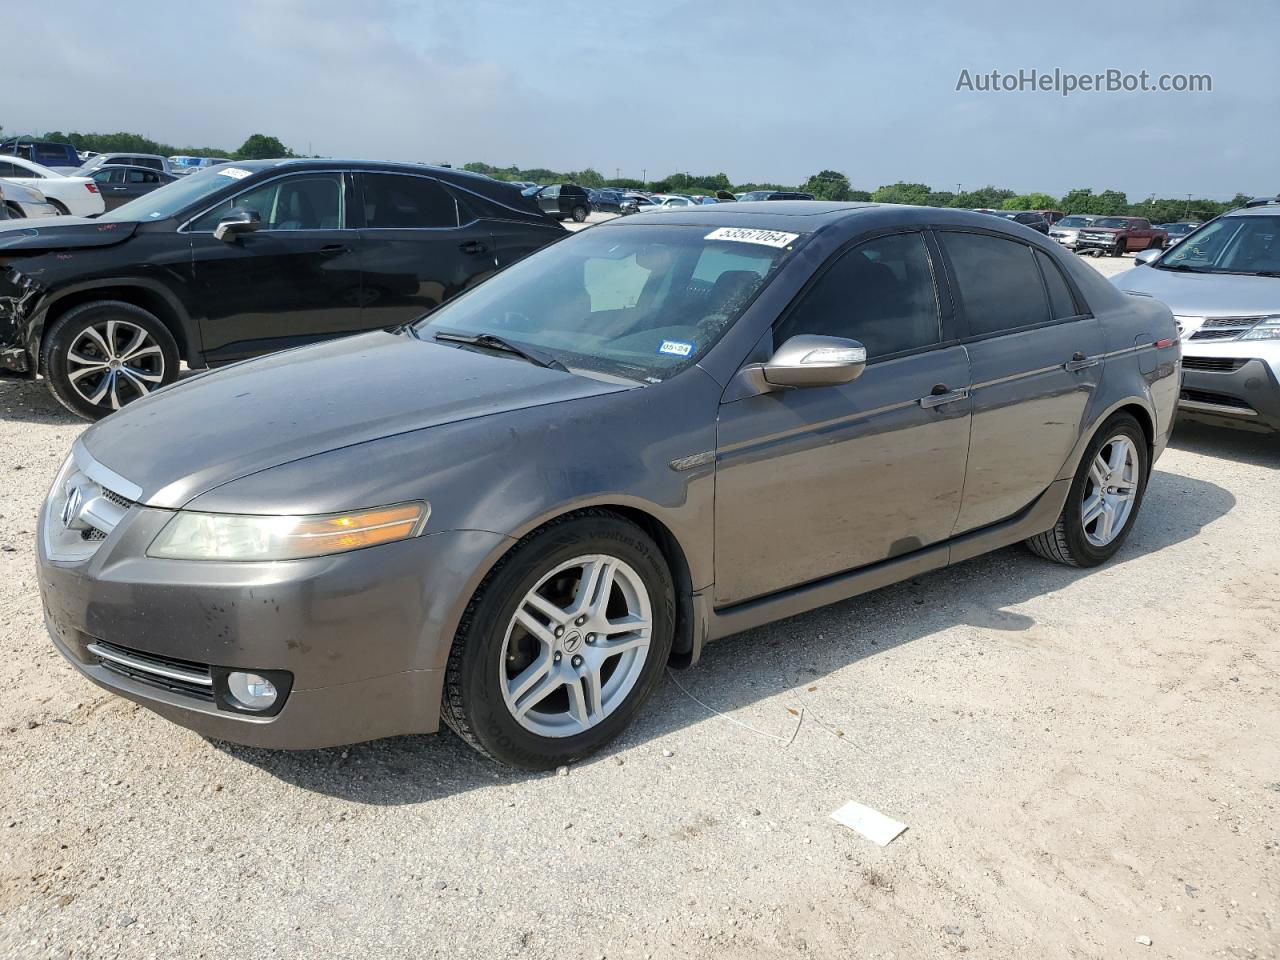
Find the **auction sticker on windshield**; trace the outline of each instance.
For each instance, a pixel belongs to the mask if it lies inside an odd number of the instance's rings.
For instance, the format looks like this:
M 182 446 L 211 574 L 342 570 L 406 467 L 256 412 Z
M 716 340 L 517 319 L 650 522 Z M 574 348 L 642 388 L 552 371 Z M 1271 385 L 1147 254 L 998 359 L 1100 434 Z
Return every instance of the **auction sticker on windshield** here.
M 723 227 L 717 229 L 706 235 L 705 240 L 720 240 L 760 244 L 778 248 L 785 248 L 798 238 L 799 234 L 760 229 Z
M 251 171 L 238 168 L 228 168 L 218 171 L 218 175 L 230 177 L 237 180 L 242 179 L 251 175 Z

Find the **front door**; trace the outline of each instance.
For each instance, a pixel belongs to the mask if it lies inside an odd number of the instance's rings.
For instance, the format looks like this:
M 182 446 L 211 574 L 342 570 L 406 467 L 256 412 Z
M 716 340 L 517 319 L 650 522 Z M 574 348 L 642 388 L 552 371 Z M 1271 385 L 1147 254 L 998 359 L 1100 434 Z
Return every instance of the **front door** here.
M 361 330 L 360 235 L 346 225 L 352 189 L 347 177 L 337 172 L 307 172 L 270 180 L 218 205 L 190 224 L 194 300 L 205 308 L 199 320 L 206 358 L 212 363 L 227 362 L 308 342 L 350 334 Z M 260 229 L 225 241 L 213 237 L 213 230 L 233 206 L 256 209 L 261 218 Z
M 969 440 L 969 369 L 964 347 L 952 343 L 950 312 L 942 309 L 928 245 L 921 233 L 900 233 L 871 240 L 835 256 L 819 278 L 781 320 L 773 333 L 775 347 L 796 334 L 818 334 L 858 339 L 868 350 L 869 362 L 861 377 L 846 385 L 781 391 L 724 403 L 719 414 L 715 507 L 715 603 L 728 605 L 888 559 L 949 538 L 959 513 Z
M 363 325 L 372 329 L 403 323 L 421 316 L 495 270 L 495 243 L 484 223 L 469 215 L 460 216 L 458 203 L 451 192 L 434 178 L 409 174 L 364 172 L 359 175 L 364 211 L 364 225 L 361 229 L 364 315 Z
M 1079 436 L 1086 407 L 1099 381 L 1103 340 L 1098 320 L 1084 314 L 1060 268 L 1048 254 L 1020 241 L 979 233 L 939 232 L 939 240 L 947 253 L 967 335 L 966 342 L 972 373 L 972 434 L 968 470 L 957 532 L 970 531 L 1013 516 L 1039 496 L 1059 474 Z

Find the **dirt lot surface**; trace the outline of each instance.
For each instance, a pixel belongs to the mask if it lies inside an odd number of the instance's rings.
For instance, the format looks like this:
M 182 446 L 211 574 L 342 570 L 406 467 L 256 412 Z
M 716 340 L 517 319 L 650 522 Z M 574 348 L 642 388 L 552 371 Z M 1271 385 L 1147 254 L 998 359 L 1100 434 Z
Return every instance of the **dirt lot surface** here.
M 1080 573 L 1011 549 L 714 645 L 697 668 L 668 679 L 617 748 L 562 775 L 513 774 L 476 757 L 449 733 L 296 755 L 212 744 L 82 680 L 48 644 L 33 576 L 35 514 L 58 464 L 83 425 L 59 410 L 42 386 L 0 382 L 0 958 L 593 958 L 1276 957 L 1280 938 L 1280 440 L 1183 426 L 1157 467 L 1135 532 L 1111 565 Z M 909 831 L 881 849 L 828 817 L 852 798 L 907 823 Z

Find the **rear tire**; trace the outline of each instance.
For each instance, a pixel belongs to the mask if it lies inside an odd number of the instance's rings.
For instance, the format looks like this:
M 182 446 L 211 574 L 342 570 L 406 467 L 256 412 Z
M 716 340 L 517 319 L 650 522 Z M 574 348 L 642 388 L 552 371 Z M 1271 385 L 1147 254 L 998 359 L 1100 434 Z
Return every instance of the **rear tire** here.
M 1144 497 L 1150 469 L 1150 453 L 1146 436 L 1136 418 L 1123 412 L 1112 417 L 1099 428 L 1081 460 L 1062 511 L 1054 527 L 1025 541 L 1031 551 L 1048 560 L 1077 567 L 1092 567 L 1102 564 L 1117 552 L 1134 526 Z M 1126 498 L 1123 492 L 1130 489 L 1130 496 Z
M 138 306 L 123 301 L 95 301 L 75 307 L 56 321 L 44 337 L 40 367 L 55 398 L 70 411 L 89 420 L 99 419 L 137 399 L 176 380 L 180 361 L 176 339 L 157 317 Z
M 581 206 L 574 206 L 571 213 L 573 221 L 579 223 L 585 222 L 588 216 L 588 210 Z
M 675 624 L 675 595 L 671 575 L 659 548 L 643 530 L 607 511 L 591 510 L 558 519 L 525 538 L 486 577 L 463 614 L 447 663 L 441 717 L 467 744 L 497 762 L 538 771 L 570 763 L 602 747 L 622 732 L 655 687 L 669 658 Z M 607 581 L 595 578 L 612 569 Z
M 46 198 L 50 205 L 59 211 L 59 215 L 64 216 L 70 216 L 70 211 L 61 201 L 51 198 Z

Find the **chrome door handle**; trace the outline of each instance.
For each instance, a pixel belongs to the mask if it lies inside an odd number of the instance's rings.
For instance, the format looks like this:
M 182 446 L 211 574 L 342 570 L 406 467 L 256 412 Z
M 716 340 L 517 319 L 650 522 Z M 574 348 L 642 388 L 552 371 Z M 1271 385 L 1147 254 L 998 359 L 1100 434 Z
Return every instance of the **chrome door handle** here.
M 1099 358 L 1096 357 L 1090 358 L 1079 352 L 1076 352 L 1071 359 L 1064 364 L 1064 369 L 1069 372 L 1074 372 L 1091 367 L 1096 366 L 1099 362 Z
M 921 407 L 928 409 L 951 403 L 968 398 L 970 391 L 968 387 L 956 390 L 922 397 L 918 401 Z

